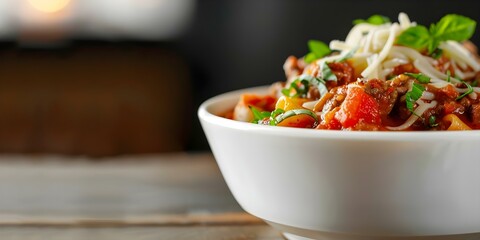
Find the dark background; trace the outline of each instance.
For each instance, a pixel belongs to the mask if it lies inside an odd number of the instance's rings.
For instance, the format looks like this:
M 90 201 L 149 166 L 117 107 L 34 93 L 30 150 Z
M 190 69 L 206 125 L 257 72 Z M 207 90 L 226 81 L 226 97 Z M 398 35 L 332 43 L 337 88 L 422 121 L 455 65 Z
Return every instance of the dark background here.
M 448 13 L 459 13 L 480 22 L 480 1 L 431 0 L 403 1 L 376 0 L 370 1 L 337 0 L 333 1 L 295 0 L 247 0 L 239 1 L 206 0 L 197 2 L 191 24 L 181 36 L 170 40 L 148 41 L 123 40 L 109 41 L 77 38 L 53 47 L 37 47 L 23 44 L 16 39 L 4 40 L 0 47 L 0 152 L 17 153 L 53 153 L 98 156 L 179 151 L 199 151 L 209 149 L 196 115 L 196 109 L 202 101 L 222 92 L 284 80 L 282 64 L 289 55 L 303 56 L 307 51 L 306 42 L 310 39 L 318 39 L 327 42 L 334 39 L 344 40 L 355 18 L 367 18 L 373 14 L 383 14 L 395 22 L 400 11 L 406 12 L 412 20 L 425 25 L 435 22 Z M 476 33 L 473 38 L 473 43 L 480 44 L 480 34 Z

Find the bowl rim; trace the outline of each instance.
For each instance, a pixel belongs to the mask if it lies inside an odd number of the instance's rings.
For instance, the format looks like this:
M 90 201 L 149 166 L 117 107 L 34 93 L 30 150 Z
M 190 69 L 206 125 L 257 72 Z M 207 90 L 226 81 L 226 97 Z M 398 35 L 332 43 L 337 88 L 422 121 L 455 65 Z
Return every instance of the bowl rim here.
M 222 127 L 241 131 L 250 132 L 253 134 L 266 134 L 279 136 L 321 139 L 363 140 L 366 141 L 399 141 L 418 142 L 446 140 L 450 141 L 454 140 L 463 141 L 480 140 L 480 130 L 458 131 L 354 131 L 332 130 L 322 130 L 282 127 L 269 126 L 265 125 L 260 125 L 237 121 L 218 116 L 210 112 L 209 108 L 222 102 L 228 99 L 238 99 L 239 95 L 243 93 L 259 93 L 266 92 L 269 86 L 259 86 L 231 91 L 212 97 L 202 103 L 198 109 L 197 113 L 200 120 Z

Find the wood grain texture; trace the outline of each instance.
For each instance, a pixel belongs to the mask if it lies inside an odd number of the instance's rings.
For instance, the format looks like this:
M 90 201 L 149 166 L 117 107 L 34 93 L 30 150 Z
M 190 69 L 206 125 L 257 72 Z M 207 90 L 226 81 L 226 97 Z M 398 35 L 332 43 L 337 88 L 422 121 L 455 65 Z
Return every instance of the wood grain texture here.
M 266 225 L 260 225 L 258 226 L 213 226 L 177 227 L 158 227 L 100 228 L 56 228 L 34 227 L 6 227 L 0 228 L 0 239 L 5 240 L 38 240 L 42 239 L 55 240 L 146 240 L 283 240 L 284 238 L 277 231 Z
M 59 156 L 0 156 L 0 219 L 16 216 L 39 217 L 73 217 L 89 219 L 121 219 L 139 216 L 143 217 L 162 214 L 202 214 L 232 212 L 242 211 L 228 189 L 211 154 L 172 154 L 170 155 L 135 156 L 103 159 L 102 161 L 92 161 L 87 158 L 67 158 Z
M 265 225 L 263 221 L 247 213 L 241 212 L 235 213 L 193 214 L 180 214 L 174 215 L 164 214 L 144 216 L 126 217 L 121 219 L 93 218 L 88 219 L 74 216 L 66 217 L 54 217 L 50 216 L 42 217 L 36 217 L 28 216 L 4 218 L 0 219 L 0 226 L 27 226 L 50 227 L 125 227 L 148 226 L 160 226 L 164 227 L 187 226 L 234 226 L 257 225 Z
M 243 212 L 229 191 L 211 154 L 183 154 L 130 156 L 92 160 L 87 158 L 68 158 L 60 156 L 14 156 L 0 155 L 0 240 L 44 240 L 74 240 L 87 239 L 110 240 L 137 239 L 141 240 L 174 239 L 204 240 L 217 239 L 248 240 L 252 239 L 269 240 L 283 239 L 280 234 L 257 218 Z

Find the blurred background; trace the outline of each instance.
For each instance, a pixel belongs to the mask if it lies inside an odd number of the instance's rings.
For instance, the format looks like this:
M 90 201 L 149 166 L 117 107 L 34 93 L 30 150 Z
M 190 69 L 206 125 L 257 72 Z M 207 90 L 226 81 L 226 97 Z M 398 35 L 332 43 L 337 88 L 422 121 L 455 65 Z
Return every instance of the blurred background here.
M 202 101 L 222 92 L 284 80 L 282 64 L 289 55 L 303 56 L 307 51 L 306 43 L 310 38 L 328 42 L 333 39 L 344 39 L 356 18 L 367 18 L 373 14 L 383 14 L 395 21 L 400 10 L 406 12 L 413 21 L 427 25 L 438 20 L 447 13 L 459 13 L 480 22 L 480 1 L 422 0 L 389 0 L 338 0 L 334 1 L 310 0 L 250 0 L 236 1 L 214 0 L 0 0 L 0 153 L 47 153 L 99 157 L 134 154 L 187 151 L 192 152 L 209 150 L 196 115 L 196 109 Z M 480 35 L 477 30 L 472 42 L 480 45 Z

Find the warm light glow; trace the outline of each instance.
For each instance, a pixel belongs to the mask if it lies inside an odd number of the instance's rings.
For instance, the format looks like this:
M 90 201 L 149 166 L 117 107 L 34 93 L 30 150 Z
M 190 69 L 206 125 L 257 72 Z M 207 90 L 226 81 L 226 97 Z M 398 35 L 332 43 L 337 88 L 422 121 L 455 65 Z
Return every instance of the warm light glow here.
M 66 7 L 69 4 L 70 0 L 28 0 L 31 5 L 36 9 L 42 12 L 48 13 L 52 13 L 60 11 Z

